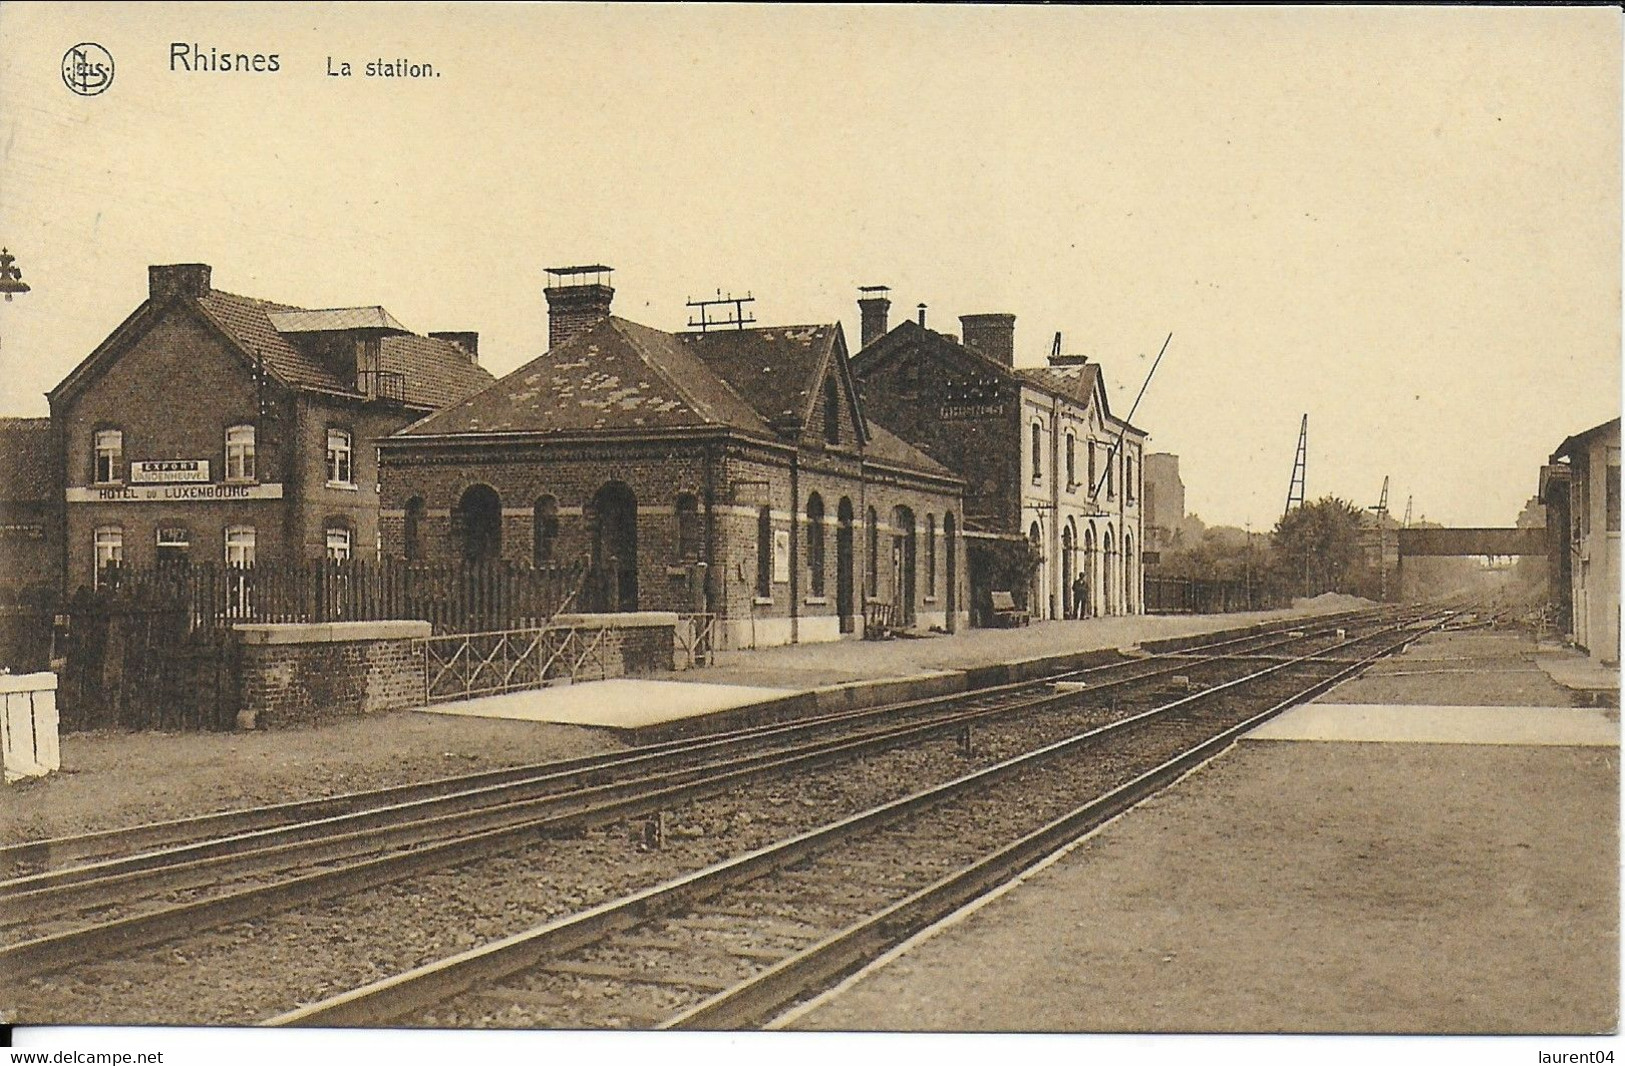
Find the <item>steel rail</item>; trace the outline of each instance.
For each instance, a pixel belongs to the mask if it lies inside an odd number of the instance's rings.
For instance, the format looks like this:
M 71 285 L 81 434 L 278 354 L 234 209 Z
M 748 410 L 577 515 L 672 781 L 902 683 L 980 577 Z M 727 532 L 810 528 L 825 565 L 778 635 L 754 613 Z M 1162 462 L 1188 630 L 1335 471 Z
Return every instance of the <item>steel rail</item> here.
M 910 707 L 924 707 L 976 695 L 992 695 L 1024 687 L 1034 687 L 1085 674 L 1122 669 L 1148 661 L 1195 654 L 1204 648 L 1216 649 L 1266 638 L 1295 629 L 1327 630 L 1385 614 L 1380 608 L 1263 623 L 1253 632 L 1146 657 L 1061 672 L 1045 676 L 867 708 L 832 712 L 787 723 L 774 723 L 643 746 L 636 749 L 474 773 L 323 798 L 296 801 L 0 846 L 0 870 L 30 864 L 46 864 L 104 855 L 111 849 L 146 848 L 165 849 L 181 844 L 227 836 L 241 836 L 295 824 L 522 781 L 543 774 L 587 773 L 630 763 L 644 756 L 691 750 L 697 745 L 739 743 L 828 727 L 864 717 L 898 713 Z
M 706 776 L 690 772 L 675 775 L 697 779 L 651 788 L 642 780 L 618 783 L 552 797 L 563 810 L 468 834 L 464 826 L 450 839 L 304 874 L 271 884 L 255 886 L 0 947 L 0 974 L 11 980 L 70 966 L 88 959 L 162 942 L 219 925 L 287 910 L 306 900 L 351 893 L 417 874 L 506 851 L 552 833 L 650 813 L 671 804 L 711 796 L 741 782 L 790 770 L 814 768 L 952 730 L 984 717 L 1027 711 L 1077 700 L 1081 693 L 1064 690 L 1011 705 L 960 711 L 940 718 L 893 727 L 855 738 L 847 736 L 815 745 L 800 753 L 770 752 L 744 760 L 732 770 Z M 216 860 L 204 860 L 181 869 L 184 875 L 212 880 L 208 864 Z M 1083 695 L 1092 695 L 1144 679 L 1144 675 L 1101 683 Z M 29 898 L 30 905 L 43 905 L 51 897 L 48 889 Z M 264 859 L 280 862 L 286 851 L 271 847 Z M 115 895 L 130 883 L 120 880 L 111 886 Z M 345 846 L 357 837 L 354 833 L 334 846 Z
M 219 870 L 221 865 L 208 865 L 203 861 L 217 857 L 225 863 L 252 855 L 293 854 L 277 848 L 305 841 L 351 839 L 354 833 L 373 827 L 393 836 L 406 824 L 430 821 L 437 813 L 455 814 L 513 805 L 539 796 L 556 795 L 574 784 L 586 785 L 613 771 L 624 772 L 702 756 L 709 752 L 796 738 L 841 724 L 883 721 L 903 714 L 927 712 L 948 703 L 998 695 L 1020 688 L 1040 688 L 1031 681 L 968 693 L 951 694 L 799 721 L 795 723 L 681 741 L 619 754 L 612 759 L 591 757 L 559 770 L 481 785 L 461 791 L 407 798 L 397 803 L 347 812 L 83 864 L 0 880 L 0 900 L 9 901 L 2 924 L 17 924 L 29 920 L 33 912 L 24 901 L 42 898 L 39 893 L 76 884 L 131 885 L 131 874 L 162 869 Z M 1095 685 L 1094 691 L 1104 691 L 1115 685 L 1149 681 L 1177 670 L 1223 659 L 1180 652 L 1178 664 Z M 1138 666 L 1165 659 L 1156 657 L 1069 671 L 1043 683 Z M 1291 637 L 1264 644 L 1265 649 L 1294 641 Z M 59 897 L 65 904 L 78 897 L 68 894 Z M 179 883 L 167 886 L 155 879 L 155 887 L 180 887 Z
M 971 773 L 628 896 L 285 1013 L 262 1023 L 270 1026 L 297 1025 L 355 1026 L 384 1024 L 434 1006 L 480 984 L 497 981 L 548 959 L 589 945 L 614 932 L 633 927 L 819 853 L 856 834 L 872 830 L 1027 769 L 1194 704 L 1273 675 L 1313 658 L 1306 655 L 1303 660 L 1272 665 L 1216 686 L 1013 757 Z M 1403 646 L 1421 634 L 1417 632 L 1395 646 Z M 1345 642 L 1349 644 L 1370 641 L 1369 636 Z M 1414 629 L 1415 623 L 1405 622 L 1399 628 Z
M 724 991 L 664 1021 L 657 1028 L 722 1030 L 752 1027 L 784 1007 L 842 977 L 963 906 L 998 887 L 1086 833 L 1137 804 L 1233 745 L 1239 738 L 1275 716 L 1327 690 L 1426 634 L 1426 629 L 1358 661 L 1230 727 L 1005 846 Z

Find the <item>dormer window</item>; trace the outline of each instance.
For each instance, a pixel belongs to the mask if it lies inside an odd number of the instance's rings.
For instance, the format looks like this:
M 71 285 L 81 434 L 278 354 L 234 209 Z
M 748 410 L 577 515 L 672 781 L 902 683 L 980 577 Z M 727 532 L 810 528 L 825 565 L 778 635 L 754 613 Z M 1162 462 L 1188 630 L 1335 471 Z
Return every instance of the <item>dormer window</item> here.
M 238 425 L 227 429 L 225 438 L 226 476 L 227 481 L 253 481 L 256 477 L 256 428 L 251 425 Z
M 330 428 L 327 433 L 327 446 L 326 455 L 328 484 L 332 486 L 353 487 L 354 483 L 352 460 L 352 436 L 347 430 Z
M 103 484 L 120 482 L 123 478 L 124 468 L 122 431 L 114 429 L 96 431 L 94 438 L 94 452 L 95 456 L 94 477 L 96 483 Z

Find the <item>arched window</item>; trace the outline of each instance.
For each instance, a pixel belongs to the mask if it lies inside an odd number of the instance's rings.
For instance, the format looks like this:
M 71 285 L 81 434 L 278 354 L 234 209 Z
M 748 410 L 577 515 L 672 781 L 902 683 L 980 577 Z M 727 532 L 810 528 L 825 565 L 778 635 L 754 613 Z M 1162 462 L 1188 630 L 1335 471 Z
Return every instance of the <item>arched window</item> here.
M 825 558 L 824 506 L 820 494 L 812 493 L 808 500 L 806 510 L 806 541 L 810 580 L 810 595 L 822 598 L 825 594 Z
M 253 481 L 256 477 L 256 430 L 254 426 L 245 424 L 227 428 L 225 436 L 225 476 L 228 481 Z
M 771 581 L 773 565 L 773 531 L 770 507 L 764 506 L 759 509 L 757 529 L 757 559 L 756 596 L 760 599 L 768 599 L 771 595 Z
M 533 564 L 538 567 L 549 565 L 554 561 L 555 549 L 559 526 L 558 517 L 558 504 L 556 498 L 548 493 L 536 498 L 533 507 Z
M 420 496 L 414 496 L 408 502 L 405 509 L 403 537 L 403 549 L 405 557 L 408 561 L 420 561 L 423 557 L 423 524 L 427 510 L 424 498 Z
M 691 493 L 681 493 L 675 500 L 675 514 L 677 525 L 677 552 L 679 560 L 686 562 L 698 561 L 701 556 L 701 526 L 698 497 Z
M 824 438 L 828 444 L 838 444 L 840 440 L 840 409 L 838 384 L 833 375 L 826 379 L 824 389 Z
M 1042 429 L 1040 423 L 1035 421 L 1031 428 L 1031 449 L 1032 481 L 1036 484 L 1041 481 L 1042 473 Z
M 937 553 L 936 549 L 937 529 L 937 520 L 935 514 L 927 516 L 926 523 L 925 543 L 926 565 L 926 596 L 933 597 L 937 596 Z
M 94 479 L 96 483 L 110 483 L 122 481 L 124 471 L 122 432 L 116 429 L 96 431 L 93 438 L 94 450 Z
M 487 562 L 501 557 L 502 514 L 500 497 L 492 487 L 477 483 L 464 491 L 453 514 L 453 524 L 456 535 L 460 539 L 463 559 L 469 562 Z
M 875 508 L 869 507 L 867 515 L 867 595 L 871 598 L 878 597 L 878 579 L 879 531 L 878 516 Z

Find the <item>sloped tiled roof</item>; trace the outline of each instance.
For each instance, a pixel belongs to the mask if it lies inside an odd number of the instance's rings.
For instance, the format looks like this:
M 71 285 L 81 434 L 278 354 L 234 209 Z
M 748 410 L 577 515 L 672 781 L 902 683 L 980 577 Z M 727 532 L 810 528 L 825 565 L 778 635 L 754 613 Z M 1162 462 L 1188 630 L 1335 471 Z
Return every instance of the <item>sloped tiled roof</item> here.
M 880 461 L 959 480 L 960 476 L 870 418 L 865 418 L 869 435 L 865 455 Z
M 283 333 L 322 332 L 358 329 L 379 329 L 405 333 L 409 332 L 382 307 L 374 305 L 361 307 L 275 312 L 268 316 L 274 328 Z
M 300 310 L 289 306 L 214 290 L 196 300 L 205 313 L 255 359 L 262 358 L 270 372 L 295 387 L 307 387 L 340 392 L 354 391 L 350 385 L 341 381 L 317 359 L 303 352 L 274 327 L 269 317 L 270 313 Z
M 1087 405 L 1093 401 L 1095 387 L 1101 372 L 1099 364 L 1092 362 L 1080 366 L 1064 367 L 1019 367 L 1014 370 L 1016 374 L 1037 386 L 1083 405 Z M 1109 415 L 1109 411 L 1102 409 L 1102 415 Z
M 50 418 L 0 417 L 0 482 L 0 501 L 41 501 L 54 499 L 57 490 Z
M 205 313 L 256 360 L 262 358 L 271 373 L 295 387 L 358 395 L 353 382 L 344 382 L 319 358 L 301 348 L 277 328 L 275 322 L 329 322 L 327 328 L 347 328 L 331 324 L 336 319 L 300 319 L 301 315 L 326 314 L 215 290 L 196 300 Z M 380 369 L 404 373 L 405 401 L 416 406 L 438 407 L 466 396 L 491 382 L 493 376 L 473 362 L 461 347 L 442 339 L 403 333 L 384 337 L 381 342 Z M 363 316 L 365 323 L 395 322 L 382 308 L 372 308 L 383 317 Z
M 756 409 L 770 424 L 783 419 L 803 420 L 807 415 L 818 380 L 818 374 L 835 342 L 838 326 L 825 324 L 681 334 L 681 341 Z
M 672 335 L 612 316 L 523 366 L 479 392 L 405 429 L 404 436 L 499 432 L 558 432 L 727 426 L 766 437 L 772 433 L 758 414 Z

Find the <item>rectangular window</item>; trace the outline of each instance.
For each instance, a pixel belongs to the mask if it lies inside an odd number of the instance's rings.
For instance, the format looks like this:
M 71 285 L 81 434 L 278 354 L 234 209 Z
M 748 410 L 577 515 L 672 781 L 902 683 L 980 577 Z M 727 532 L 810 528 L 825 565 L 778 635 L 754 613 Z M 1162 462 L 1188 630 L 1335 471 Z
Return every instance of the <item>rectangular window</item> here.
M 1037 484 L 1041 483 L 1042 469 L 1042 432 L 1040 424 L 1036 422 L 1031 426 L 1031 449 L 1032 483 Z
M 936 597 L 937 592 L 937 572 L 936 549 L 937 519 L 935 515 L 928 515 L 927 519 L 926 534 L 926 596 Z
M 183 564 L 188 561 L 190 550 L 190 538 L 188 529 L 180 527 L 162 527 L 157 530 L 156 539 L 156 561 L 160 566 L 167 565 Z
M 244 526 L 227 527 L 225 536 L 226 564 L 230 566 L 246 567 L 255 565 L 256 539 L 256 531 L 254 527 Z
M 1088 463 L 1089 483 L 1088 490 L 1091 497 L 1095 496 L 1098 491 L 1098 471 L 1096 442 L 1091 439 L 1088 443 Z
M 1621 466 L 1610 464 L 1607 468 L 1605 492 L 1606 518 L 1606 532 L 1619 532 L 1621 528 Z
M 327 436 L 327 476 L 329 485 L 354 486 L 352 460 L 352 440 L 349 431 L 337 429 L 329 429 Z
M 123 563 L 123 531 L 120 526 L 98 527 L 94 533 L 94 562 L 95 572 L 93 577 L 94 587 L 101 587 L 105 575 L 110 571 L 115 570 Z
M 225 531 L 225 561 L 230 570 L 226 576 L 228 603 L 228 612 L 234 617 L 246 617 L 252 614 L 252 575 L 250 571 L 255 562 L 256 534 L 254 527 L 246 526 L 230 526 Z
M 95 469 L 94 475 L 96 483 L 113 483 L 121 481 L 123 477 L 123 461 L 122 432 L 118 430 L 103 430 L 94 433 Z
M 1068 489 L 1076 485 L 1075 438 L 1070 432 L 1066 439 L 1066 472 Z
M 329 560 L 338 561 L 349 561 L 352 556 L 352 535 L 349 529 L 342 527 L 328 527 L 325 536 L 326 556 Z
M 231 481 L 253 481 L 256 476 L 256 431 L 253 425 L 240 425 L 229 428 L 226 434 L 226 480 Z
M 1106 462 L 1106 487 L 1108 500 L 1116 498 L 1116 479 L 1118 468 L 1118 461 L 1112 452 L 1108 450 Z

